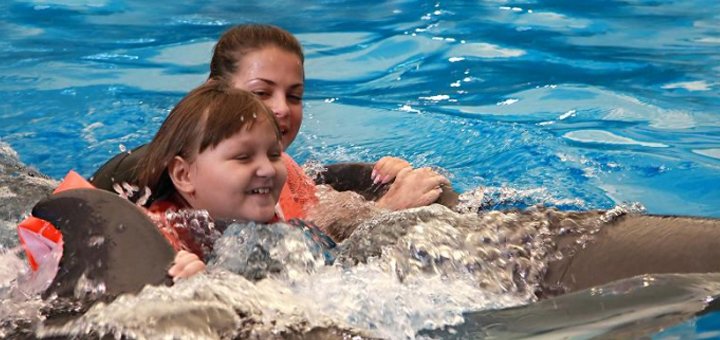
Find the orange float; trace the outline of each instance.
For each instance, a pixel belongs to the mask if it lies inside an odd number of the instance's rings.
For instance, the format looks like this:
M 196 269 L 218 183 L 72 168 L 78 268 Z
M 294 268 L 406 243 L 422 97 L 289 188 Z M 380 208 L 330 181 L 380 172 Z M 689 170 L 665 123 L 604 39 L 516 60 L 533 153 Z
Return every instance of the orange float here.
M 30 216 L 18 224 L 17 229 L 20 242 L 26 253 L 30 265 L 33 270 L 37 270 L 39 266 L 38 261 L 46 257 L 55 250 L 62 247 L 62 234 L 50 223 L 44 220 Z M 67 175 L 53 193 L 58 193 L 69 189 L 88 188 L 94 188 L 90 183 L 77 173 L 73 171 L 69 171 Z

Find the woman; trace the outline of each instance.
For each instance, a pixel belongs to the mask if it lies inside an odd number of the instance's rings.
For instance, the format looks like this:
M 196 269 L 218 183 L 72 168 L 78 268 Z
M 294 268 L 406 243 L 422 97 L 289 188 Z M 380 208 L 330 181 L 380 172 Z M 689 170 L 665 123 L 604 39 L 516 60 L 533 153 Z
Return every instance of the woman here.
M 287 150 L 295 139 L 302 124 L 303 111 L 302 102 L 304 91 L 304 57 L 300 43 L 291 33 L 275 26 L 254 24 L 247 24 L 233 27 L 222 35 L 215 47 L 211 61 L 209 78 L 228 81 L 234 87 L 250 91 L 258 96 L 274 113 L 279 123 L 284 150 Z M 377 207 L 396 210 L 427 205 L 436 201 L 442 192 L 441 185 L 449 185 L 447 179 L 427 168 L 415 170 L 407 169 L 411 164 L 403 160 L 391 157 L 384 157 L 376 163 L 370 175 L 373 184 L 385 184 L 395 180 L 387 194 L 377 201 Z M 313 193 L 312 181 L 303 175 L 304 179 L 297 184 L 289 180 L 287 194 L 281 196 L 281 203 L 285 198 L 295 197 L 300 200 L 308 192 Z M 289 171 L 295 168 L 299 172 L 299 166 L 285 153 Z M 397 177 L 404 168 L 402 176 Z

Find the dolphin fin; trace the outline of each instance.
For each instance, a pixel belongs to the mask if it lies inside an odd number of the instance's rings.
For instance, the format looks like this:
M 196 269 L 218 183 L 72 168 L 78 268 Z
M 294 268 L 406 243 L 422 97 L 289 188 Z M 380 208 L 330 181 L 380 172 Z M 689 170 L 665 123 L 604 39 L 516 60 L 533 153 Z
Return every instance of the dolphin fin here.
M 96 189 L 72 189 L 51 196 L 39 202 L 32 211 L 32 215 L 51 223 L 60 230 L 63 236 L 63 255 L 60 261 L 57 275 L 43 295 L 43 299 L 55 294 L 59 297 L 78 298 L 76 290 L 79 286 L 81 294 L 83 282 L 102 287 L 100 291 L 103 300 L 111 300 L 121 294 L 138 292 L 146 285 L 157 285 L 169 282 L 167 270 L 174 258 L 175 252 L 153 223 L 138 207 L 126 200 L 112 193 Z

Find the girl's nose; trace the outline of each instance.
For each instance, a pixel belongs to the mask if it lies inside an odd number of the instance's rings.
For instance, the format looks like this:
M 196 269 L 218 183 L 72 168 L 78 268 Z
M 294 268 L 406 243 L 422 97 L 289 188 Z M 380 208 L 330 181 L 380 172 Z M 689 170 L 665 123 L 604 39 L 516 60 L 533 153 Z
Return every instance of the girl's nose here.
M 272 161 L 267 157 L 263 157 L 259 164 L 256 172 L 257 176 L 262 177 L 270 177 L 275 176 L 276 172 L 276 170 L 274 166 Z

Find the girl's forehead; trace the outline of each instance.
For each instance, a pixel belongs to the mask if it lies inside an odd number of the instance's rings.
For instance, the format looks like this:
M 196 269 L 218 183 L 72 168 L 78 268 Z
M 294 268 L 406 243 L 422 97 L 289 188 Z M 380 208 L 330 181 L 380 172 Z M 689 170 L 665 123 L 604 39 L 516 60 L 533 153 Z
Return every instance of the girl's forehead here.
M 256 113 L 251 116 L 252 124 L 246 124 L 244 128 L 239 132 L 248 131 L 246 132 L 254 131 L 252 132 L 259 131 L 264 131 L 270 134 L 275 134 L 276 130 L 274 119 L 263 114 Z

